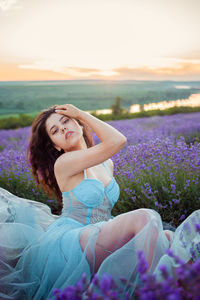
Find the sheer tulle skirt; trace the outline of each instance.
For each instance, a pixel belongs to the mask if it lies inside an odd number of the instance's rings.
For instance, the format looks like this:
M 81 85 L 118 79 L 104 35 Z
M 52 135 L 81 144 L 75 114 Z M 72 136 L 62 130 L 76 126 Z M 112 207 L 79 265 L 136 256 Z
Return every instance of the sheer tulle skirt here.
M 159 214 L 153 210 L 147 209 L 141 209 L 121 215 L 111 219 L 86 226 L 66 216 L 58 216 L 51 214 L 50 208 L 44 204 L 17 197 L 0 188 L 0 299 L 14 299 L 27 300 L 32 299 L 37 300 L 46 299 L 52 297 L 52 288 L 64 289 L 67 285 L 75 285 L 84 272 L 89 280 L 96 272 L 100 278 L 104 273 L 112 275 L 116 282 L 132 295 L 139 281 L 139 276 L 137 270 L 137 250 L 143 250 L 149 264 L 149 272 L 159 274 L 159 265 L 165 263 L 172 274 L 177 266 L 166 254 L 166 250 L 171 243 L 171 249 L 186 262 L 191 259 L 190 246 L 196 235 L 192 222 L 200 223 L 200 212 L 196 211 L 182 223 L 171 237 L 170 244 L 163 230 L 161 219 Z M 120 278 L 125 278 L 133 283 L 131 288 L 121 283 Z

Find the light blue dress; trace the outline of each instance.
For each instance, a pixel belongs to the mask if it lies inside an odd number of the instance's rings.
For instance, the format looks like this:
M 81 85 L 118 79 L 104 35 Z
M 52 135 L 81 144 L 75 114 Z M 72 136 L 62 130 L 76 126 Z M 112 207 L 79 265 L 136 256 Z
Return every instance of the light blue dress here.
M 96 271 L 100 278 L 104 273 L 110 274 L 120 286 L 121 284 L 120 278 L 126 278 L 134 284 L 131 288 L 123 284 L 124 290 L 132 294 L 139 281 L 137 269 L 137 251 L 142 249 L 151 262 L 149 272 L 159 274 L 159 265 L 163 263 L 167 264 L 169 271 L 173 274 L 176 265 L 165 253 L 170 244 L 163 231 L 162 222 L 159 214 L 153 210 L 144 209 L 147 218 L 146 223 L 139 233 L 134 236 L 113 252 L 106 248 L 104 243 L 99 243 L 98 238 L 104 225 L 117 219 L 111 216 L 111 210 L 118 199 L 120 191 L 117 182 L 111 174 L 107 165 L 103 163 L 111 178 L 109 183 L 106 187 L 102 182 L 96 179 L 87 178 L 85 169 L 84 173 L 84 179 L 74 188 L 68 192 L 63 192 L 63 208 L 60 216 L 53 215 L 47 205 L 31 200 L 20 198 L 0 188 L 0 299 L 35 300 L 40 300 L 52 297 L 52 288 L 58 288 L 63 289 L 69 285 L 75 285 L 83 273 L 86 273 L 88 279 L 91 280 Z M 186 263 L 191 257 L 189 246 L 197 236 L 194 229 L 189 231 L 184 229 L 186 225 L 191 224 L 194 219 L 200 224 L 200 214 L 197 210 L 179 226 L 171 240 L 171 247 L 175 254 L 179 254 Z M 106 253 L 105 258 L 99 268 L 95 270 L 95 251 L 96 247 Z M 83 249 L 80 242 L 82 235 L 87 232 L 86 244 Z M 105 231 L 105 242 L 111 238 Z M 112 228 L 116 230 L 123 232 L 123 228 Z M 124 218 L 124 228 L 126 228 L 126 218 Z M 185 241 L 187 247 L 183 246 Z

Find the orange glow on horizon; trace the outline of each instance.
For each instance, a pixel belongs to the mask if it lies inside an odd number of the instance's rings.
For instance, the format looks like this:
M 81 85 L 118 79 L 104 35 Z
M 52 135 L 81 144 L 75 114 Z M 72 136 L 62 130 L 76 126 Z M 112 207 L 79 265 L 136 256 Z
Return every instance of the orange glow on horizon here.
M 0 61 L 0 81 L 34 81 L 57 80 L 81 80 L 86 79 L 90 80 L 94 79 L 99 80 L 154 80 L 158 81 L 161 80 L 190 81 L 196 81 L 200 79 L 200 60 L 195 64 L 193 63 L 179 62 L 165 68 L 161 67 L 154 68 L 146 67 L 136 67 L 138 68 L 130 67 L 122 67 L 106 69 L 79 67 L 65 67 L 65 66 L 58 68 L 49 65 L 43 66 L 38 66 L 31 62 L 8 63 Z
M 73 79 L 68 76 L 64 74 L 54 72 L 54 71 L 35 70 L 31 69 L 22 69 L 18 67 L 18 64 L 10 64 L 0 63 L 0 81 L 31 81 L 60 80 L 64 80 Z
M 0 0 L 0 34 L 2 43 L 0 49 L 0 81 L 85 80 L 158 80 L 195 81 L 200 80 L 200 41 L 199 37 L 200 20 L 199 16 L 200 6 L 200 1 L 196 0 L 159 1 L 153 0 L 137 1 L 128 0 L 110 1 L 89 0 L 81 1 L 61 1 L 58 6 L 57 1 Z

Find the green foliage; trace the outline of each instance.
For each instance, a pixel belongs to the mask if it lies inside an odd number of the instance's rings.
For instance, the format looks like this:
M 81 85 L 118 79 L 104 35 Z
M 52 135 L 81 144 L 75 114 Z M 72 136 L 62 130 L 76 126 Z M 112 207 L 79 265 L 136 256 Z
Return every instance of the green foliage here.
M 124 111 L 121 107 L 120 101 L 121 103 L 121 99 L 120 97 L 116 97 L 115 103 L 111 106 L 112 111 L 112 115 L 115 116 L 119 116 L 124 113 L 122 112 Z
M 29 115 L 23 114 L 18 115 L 20 116 L 13 116 L 6 118 L 4 118 L 0 119 L 0 129 L 14 129 L 19 128 L 26 127 L 31 125 L 34 119 L 34 117 Z
M 146 168 L 136 172 L 134 163 L 128 165 L 125 163 L 123 167 L 120 164 L 120 170 L 117 169 L 118 176 L 115 177 L 120 186 L 120 196 L 118 201 L 113 208 L 112 213 L 115 216 L 122 213 L 141 208 L 142 207 L 156 210 L 161 216 L 162 220 L 174 226 L 178 226 L 184 218 L 189 215 L 195 210 L 199 210 L 200 202 L 199 192 L 200 190 L 200 169 L 193 169 L 189 163 L 186 165 L 184 161 L 176 162 L 163 160 L 155 155 L 155 159 L 158 160 L 159 170 L 158 167 L 150 163 L 147 158 L 145 162 Z M 188 148 L 195 146 L 196 140 L 200 141 L 200 133 L 196 133 L 195 136 L 194 144 L 187 144 Z M 133 180 L 120 174 L 127 174 L 125 173 L 134 174 L 136 178 Z M 126 161 L 129 154 L 126 152 L 120 156 L 120 159 Z M 185 141 L 190 140 L 190 138 L 186 136 Z M 147 182 L 150 189 L 145 188 Z M 172 173 L 174 175 L 174 179 L 170 178 Z M 185 216 L 182 220 L 180 216 Z
M 178 169 L 175 176 L 177 183 L 175 194 L 171 191 L 171 182 L 169 179 L 170 170 L 163 169 L 163 173 L 159 175 L 152 167 L 151 172 L 146 171 L 137 176 L 137 181 L 131 181 L 127 179 L 125 183 L 123 182 L 121 177 L 117 178 L 121 190 L 119 199 L 112 211 L 112 215 L 116 215 L 140 208 L 146 208 L 155 209 L 161 216 L 162 220 L 171 224 L 176 227 L 181 223 L 180 218 L 181 215 L 190 215 L 195 210 L 199 209 L 200 202 L 199 198 L 200 182 L 195 185 L 195 179 L 200 177 L 200 172 L 191 174 L 182 168 Z M 150 185 L 152 190 L 152 194 L 147 194 L 140 188 L 148 182 Z M 186 180 L 190 180 L 190 186 L 186 189 L 184 189 Z M 159 203 L 160 207 L 155 207 L 155 200 Z M 125 189 L 129 189 L 131 193 L 124 192 Z M 177 201 L 177 204 L 173 203 L 175 197 Z M 133 202 L 132 198 L 136 199 Z
M 121 113 L 113 114 L 99 114 L 97 115 L 95 111 L 91 114 L 98 118 L 104 121 L 116 120 L 127 119 L 139 118 L 146 117 L 150 117 L 158 115 L 162 116 L 165 115 L 171 115 L 179 113 L 187 113 L 200 111 L 200 107 L 175 107 L 164 110 L 159 110 L 143 111 L 136 113 L 130 113 L 124 109 L 120 108 L 121 109 Z M 14 129 L 29 126 L 31 125 L 36 115 L 37 114 L 29 115 L 25 114 L 21 114 L 18 116 L 11 116 L 7 118 L 4 118 L 0 119 L 0 129 Z
M 126 119 L 130 119 L 146 117 L 159 116 L 167 115 L 171 115 L 179 113 L 185 113 L 196 112 L 200 111 L 200 107 L 175 107 L 164 110 L 157 110 L 143 111 L 135 113 L 130 113 L 124 110 L 123 112 L 117 115 L 109 114 L 99 114 L 97 115 L 95 111 L 91 113 L 95 116 L 104 121 L 119 120 Z
M 91 80 L 81 81 L 70 81 L 22 82 L 0 82 L 0 116 L 11 114 L 28 114 L 34 112 L 32 111 L 38 112 L 54 104 L 59 104 L 70 103 L 84 110 L 90 110 L 92 106 L 94 110 L 102 109 L 111 107 L 116 98 L 119 97 L 123 100 L 123 107 L 127 109 L 130 105 L 137 104 L 142 105 L 147 103 L 173 100 L 180 99 L 187 99 L 192 93 L 199 93 L 199 82 L 185 82 L 184 84 L 189 86 L 191 88 L 185 89 L 177 89 L 176 86 L 183 85 L 183 82 L 167 81 L 121 81 L 123 82 L 115 81 Z
M 1 187 L 18 196 L 19 197 L 36 201 L 41 202 L 48 205 L 51 209 L 52 213 L 56 214 L 60 214 L 61 206 L 61 205 L 57 200 L 54 195 L 50 195 L 50 197 L 45 193 L 40 185 L 36 185 L 34 178 L 30 175 L 31 171 L 27 172 L 27 170 L 24 170 L 23 174 L 16 174 L 16 172 L 12 170 L 5 170 L 2 176 L 0 176 L 0 187 Z

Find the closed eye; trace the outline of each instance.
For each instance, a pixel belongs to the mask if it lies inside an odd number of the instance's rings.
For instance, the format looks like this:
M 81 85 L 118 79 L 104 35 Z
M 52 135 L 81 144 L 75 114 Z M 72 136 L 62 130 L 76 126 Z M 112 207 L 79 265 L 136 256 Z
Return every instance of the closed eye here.
M 69 120 L 67 117 L 65 120 L 64 118 L 63 124 L 67 123 Z M 55 129 L 52 133 L 53 136 L 56 132 L 57 134 L 58 129 Z
M 52 134 L 53 136 L 58 130 L 57 129 L 53 131 Z

